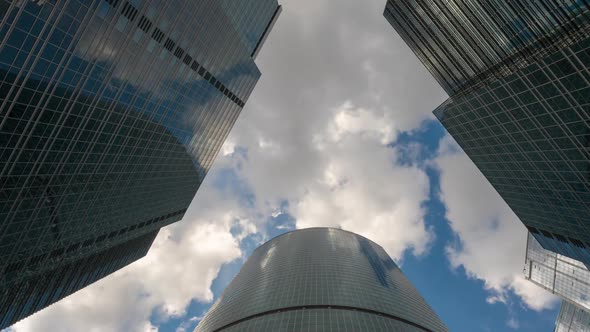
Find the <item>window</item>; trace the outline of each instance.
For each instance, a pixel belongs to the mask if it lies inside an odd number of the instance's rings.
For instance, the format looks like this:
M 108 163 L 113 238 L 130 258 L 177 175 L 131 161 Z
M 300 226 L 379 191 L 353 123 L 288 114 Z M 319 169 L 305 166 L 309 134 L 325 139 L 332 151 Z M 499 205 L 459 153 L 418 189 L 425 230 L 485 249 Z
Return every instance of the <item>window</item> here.
M 186 65 L 191 65 L 192 59 L 193 58 L 189 55 L 187 53 L 183 61 Z
M 144 16 L 142 16 L 138 23 L 138 27 L 142 30 L 147 33 L 151 27 L 152 25 L 152 23 Z
M 174 54 L 177 58 L 181 59 L 181 58 L 184 53 L 184 51 L 181 47 L 177 47 L 175 52 L 174 53 Z
M 117 7 L 119 0 L 106 0 L 106 2 L 110 5 L 115 8 L 116 7 Z
M 121 11 L 122 14 L 131 21 L 133 21 L 135 18 L 138 12 L 138 10 L 128 2 L 125 2 L 125 3 Z
M 158 42 L 159 44 L 162 41 L 164 34 L 160 29 L 156 27 L 154 30 L 154 32 L 152 34 L 152 38 Z
M 166 49 L 172 52 L 173 48 L 174 49 L 175 44 L 174 40 L 173 42 L 170 38 L 168 38 L 165 43 L 164 46 Z

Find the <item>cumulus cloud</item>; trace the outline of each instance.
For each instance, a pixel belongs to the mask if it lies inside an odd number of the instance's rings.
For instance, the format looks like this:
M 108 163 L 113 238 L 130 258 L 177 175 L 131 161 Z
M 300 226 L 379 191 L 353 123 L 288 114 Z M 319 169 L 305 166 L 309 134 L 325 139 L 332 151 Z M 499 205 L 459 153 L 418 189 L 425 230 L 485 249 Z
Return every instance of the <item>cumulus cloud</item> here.
M 199 321 L 204 317 L 200 317 L 194 316 L 189 319 L 181 323 L 180 326 L 177 327 L 176 332 L 187 332 L 190 326 L 194 324 L 195 322 Z
M 430 111 L 445 98 L 442 91 L 382 16 L 384 2 L 344 0 L 337 5 L 311 0 L 302 0 L 295 3 L 284 2 L 284 11 L 258 59 L 263 76 L 230 136 L 231 142 L 248 152 L 242 155 L 219 159 L 218 163 L 232 167 L 252 191 L 258 209 L 264 216 L 277 212 L 285 201 L 289 203 L 287 211 L 296 219 L 297 227 L 322 226 L 342 227 L 363 234 L 383 245 L 393 257 L 400 259 L 406 250 L 423 254 L 434 236 L 424 225 L 422 203 L 427 199 L 429 188 L 428 178 L 421 168 L 398 165 L 399 149 L 386 146 L 394 141 L 399 132 L 413 129 L 431 117 Z
M 229 154 L 220 158 L 219 165 L 232 168 L 256 195 L 256 206 L 262 215 L 275 215 L 286 212 L 294 217 L 298 228 L 317 226 L 339 227 L 364 235 L 380 244 L 397 260 L 401 259 L 407 249 L 418 255 L 423 254 L 434 237 L 431 231 L 425 227 L 423 203 L 429 198 L 429 179 L 422 168 L 398 164 L 399 150 L 389 144 L 398 136 L 397 123 L 390 113 L 368 108 L 358 107 L 348 99 L 338 106 L 325 110 L 332 117 L 324 119 L 323 126 L 312 132 L 305 130 L 290 140 L 279 136 L 249 141 L 251 145 L 242 146 L 246 154 Z M 289 202 L 287 211 L 281 210 L 281 204 L 285 201 Z M 303 171 L 296 169 L 305 164 Z M 232 138 L 232 142 L 240 142 L 239 139 Z M 263 135 L 269 132 L 259 131 Z
M 268 214 L 277 209 L 285 199 L 292 201 L 299 199 L 305 192 L 305 182 L 324 177 L 325 164 L 324 155 L 330 153 L 317 148 L 317 137 L 339 140 L 345 135 L 379 135 L 380 143 L 391 142 L 398 132 L 413 129 L 426 119 L 431 118 L 431 110 L 444 99 L 443 92 L 383 17 L 384 2 L 377 0 L 369 1 L 341 0 L 338 5 L 312 0 L 301 0 L 296 2 L 283 2 L 284 10 L 257 60 L 263 74 L 258 84 L 230 135 L 230 141 L 248 151 L 243 160 L 232 160 L 240 165 L 240 175 L 249 185 L 259 205 Z
M 415 143 L 406 146 L 390 145 L 401 132 L 415 129 L 426 119 L 432 119 L 431 110 L 445 99 L 444 93 L 382 16 L 384 0 L 339 0 L 337 4 L 314 0 L 281 1 L 285 8 L 257 60 L 263 74 L 205 181 L 184 221 L 162 230 L 154 246 L 146 258 L 16 325 L 17 331 L 42 330 L 69 331 L 140 331 L 154 329 L 148 319 L 155 308 L 163 316 L 182 315 L 191 300 L 212 301 L 210 286 L 221 265 L 242 256 L 238 241 L 253 233 L 261 233 L 270 216 L 288 213 L 295 217 L 297 227 L 322 226 L 341 227 L 364 235 L 380 244 L 398 261 L 408 252 L 418 255 L 426 253 L 435 236 L 424 224 L 423 203 L 428 199 L 429 183 L 421 161 L 399 164 L 400 157 L 417 159 L 421 147 Z M 471 277 L 483 280 L 490 293 L 489 301 L 505 301 L 507 292 L 514 291 L 530 308 L 543 309 L 554 303 L 553 297 L 521 277 L 524 258 L 525 232 L 522 226 L 468 159 L 447 141 L 441 147 L 436 163 L 441 170 L 441 197 L 447 207 L 447 217 L 461 242 L 447 248 L 453 267 L 463 266 Z M 221 169 L 231 170 L 238 185 L 220 189 L 211 185 Z M 236 196 L 246 190 L 252 199 L 240 200 Z M 238 234 L 229 232 L 237 222 L 240 226 Z
M 368 136 L 369 139 L 376 138 L 382 144 L 387 144 L 393 141 L 396 133 L 393 127 L 395 121 L 391 119 L 390 114 L 376 114 L 368 110 L 360 108 L 355 108 L 351 102 L 347 101 L 336 110 L 335 115 L 327 129 L 328 137 L 317 137 L 320 142 L 327 138 L 333 142 L 341 141 L 347 135 L 357 135 Z
M 296 200 L 292 212 L 298 228 L 321 226 L 340 227 L 364 235 L 380 244 L 395 258 L 399 260 L 406 249 L 413 249 L 415 254 L 422 254 L 433 236 L 425 227 L 423 222 L 424 212 L 420 204 L 428 198 L 429 182 L 423 170 L 396 164 L 397 156 L 396 150 L 385 145 L 394 139 L 395 133 L 392 129 L 393 121 L 382 117 L 364 109 L 355 108 L 350 102 L 345 102 L 336 112 L 324 135 L 316 135 L 317 149 L 321 151 L 322 161 L 322 176 L 307 180 L 303 185 L 303 195 Z
M 242 255 L 238 240 L 231 235 L 230 228 L 239 220 L 240 214 L 231 203 L 213 195 L 197 195 L 196 204 L 192 205 L 183 221 L 161 229 L 149 253 L 142 259 L 18 323 L 13 326 L 14 332 L 40 331 L 150 331 L 158 329 L 150 323 L 150 317 L 154 311 L 161 317 L 182 316 L 191 300 L 210 302 L 214 299 L 210 287 L 222 264 L 235 260 Z
M 459 239 L 458 243 L 447 246 L 447 254 L 454 268 L 462 266 L 470 277 L 484 281 L 486 289 L 490 291 L 488 302 L 506 302 L 508 293 L 512 291 L 521 298 L 524 304 L 533 310 L 541 310 L 553 307 L 558 302 L 555 296 L 524 279 L 523 272 L 526 244 L 526 229 L 517 217 L 450 136 L 446 136 L 440 143 L 436 164 L 440 170 L 440 197 L 446 206 L 446 217 Z M 509 324 L 514 326 L 516 320 Z
M 342 0 L 336 5 L 314 0 L 301 0 L 294 2 L 282 1 L 284 10 L 257 60 L 263 75 L 205 181 L 210 183 L 217 170 L 224 168 L 236 173 L 240 188 L 218 188 L 203 185 L 184 221 L 163 230 L 147 257 L 27 319 L 16 325 L 16 331 L 43 330 L 68 331 L 89 330 L 112 331 L 140 331 L 155 328 L 149 322 L 150 313 L 157 308 L 161 315 L 181 315 L 192 298 L 202 301 L 211 301 L 210 284 L 222 264 L 241 256 L 238 240 L 261 230 L 269 216 L 292 212 L 299 220 L 300 226 L 307 224 L 338 225 L 369 236 L 384 245 L 397 258 L 408 248 L 422 254 L 432 236 L 423 224 L 420 203 L 426 196 L 428 185 L 424 172 L 416 168 L 395 166 L 396 150 L 385 147 L 401 131 L 417 126 L 430 115 L 430 110 L 443 99 L 442 91 L 382 16 L 383 1 Z M 357 204 L 331 216 L 310 213 L 322 209 L 320 203 L 333 212 L 351 202 Z M 255 200 L 253 208 L 249 200 L 235 198 L 241 194 L 231 191 L 248 191 Z M 240 232 L 232 238 L 229 231 L 236 221 L 240 223 Z M 390 234 L 386 238 L 379 232 L 385 223 Z M 335 188 L 330 177 L 338 181 L 346 179 L 346 183 Z M 324 142 L 325 150 L 319 146 L 318 138 Z M 133 82 L 134 77 L 119 77 Z

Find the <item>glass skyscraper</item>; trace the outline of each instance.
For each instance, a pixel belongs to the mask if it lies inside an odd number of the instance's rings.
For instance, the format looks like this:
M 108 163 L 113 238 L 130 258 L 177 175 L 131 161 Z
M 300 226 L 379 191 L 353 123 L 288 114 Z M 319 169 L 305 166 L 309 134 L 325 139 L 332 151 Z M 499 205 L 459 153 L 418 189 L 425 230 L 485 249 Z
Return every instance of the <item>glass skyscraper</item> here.
M 450 0 L 401 0 L 388 2 L 383 14 L 451 97 L 433 112 L 475 164 L 544 248 L 590 265 L 590 37 L 590 2 L 583 0 L 554 1 L 549 0 L 516 1 Z
M 576 305 L 586 310 L 590 311 L 590 271 L 583 263 L 570 258 L 545 249 L 541 245 L 529 232 L 528 236 L 524 270 L 524 275 L 526 279 Z
M 529 232 L 527 240 L 527 246 L 525 260 L 524 275 L 526 279 L 562 298 L 560 310 L 556 320 L 554 332 L 590 332 L 590 270 L 583 263 L 543 248 L 541 244 Z
M 586 0 L 516 0 L 508 2 L 495 0 L 388 0 L 383 14 L 450 96 L 519 70 L 542 57 L 576 41 L 584 39 L 588 32 L 588 16 L 589 5 Z
M 0 0 L 0 328 L 4 328 L 145 255 L 160 228 L 181 219 L 260 76 L 254 60 L 280 11 L 276 0 L 237 1 L 145 0 L 40 1 Z
M 195 332 L 230 331 L 250 332 L 273 331 L 427 331 L 447 331 L 446 327 L 383 249 L 375 243 L 359 235 L 339 229 L 329 228 L 311 228 L 284 233 L 257 248 L 196 328 Z
M 590 332 L 590 313 L 564 300 L 561 305 L 559 313 L 556 321 L 555 326 L 554 332 Z

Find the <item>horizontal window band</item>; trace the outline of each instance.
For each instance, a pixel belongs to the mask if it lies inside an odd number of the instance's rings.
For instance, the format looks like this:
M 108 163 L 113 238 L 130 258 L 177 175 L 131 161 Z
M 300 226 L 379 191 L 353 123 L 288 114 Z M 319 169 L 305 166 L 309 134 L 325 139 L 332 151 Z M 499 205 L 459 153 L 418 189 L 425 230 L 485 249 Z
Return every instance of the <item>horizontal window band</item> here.
M 285 307 L 262 312 L 239 319 L 214 330 L 212 332 L 222 332 L 223 330 L 252 319 L 268 315 L 292 311 L 323 309 L 330 309 L 352 311 L 366 313 L 383 317 L 402 322 L 420 329 L 426 332 L 435 332 L 427 328 L 418 324 L 403 318 L 371 309 L 348 306 L 336 305 L 304 305 L 300 306 Z
M 187 52 L 183 62 L 188 67 L 202 77 L 211 85 L 221 92 L 236 104 L 242 108 L 245 104 L 240 98 L 236 96 L 215 77 L 207 70 L 195 62 L 190 63 L 193 59 Z M 178 45 L 169 36 L 164 43 L 164 48 L 181 60 L 185 53 L 184 49 Z M 138 15 L 139 10 L 130 3 L 131 2 L 126 1 L 121 9 L 120 14 L 127 18 L 129 21 L 133 22 Z M 146 16 L 142 15 L 138 21 L 137 26 L 138 28 L 146 33 L 148 33 L 153 24 Z M 163 31 L 156 26 L 151 34 L 151 38 L 158 43 L 161 43 L 164 39 L 165 35 Z M 105 0 L 112 8 L 117 8 L 120 0 Z

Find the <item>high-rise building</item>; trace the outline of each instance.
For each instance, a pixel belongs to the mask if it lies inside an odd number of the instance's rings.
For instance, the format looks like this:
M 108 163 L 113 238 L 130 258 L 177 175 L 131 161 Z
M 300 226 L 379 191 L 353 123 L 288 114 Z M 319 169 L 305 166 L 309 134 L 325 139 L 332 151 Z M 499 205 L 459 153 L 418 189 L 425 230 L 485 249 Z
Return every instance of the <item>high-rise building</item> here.
M 145 255 L 160 228 L 181 219 L 226 137 L 260 76 L 254 60 L 281 10 L 276 0 L 237 1 L 145 0 L 38 1 L 0 0 L 0 328 L 4 328 Z
M 590 332 L 590 313 L 564 300 L 561 305 L 559 313 L 556 320 L 554 332 Z
M 383 14 L 451 97 L 433 112 L 444 126 L 529 230 L 545 248 L 590 265 L 590 37 L 590 2 L 583 0 L 560 1 L 544 0 L 523 1 L 433 0 L 389 0 Z
M 447 331 L 446 327 L 383 249 L 373 242 L 359 235 L 339 229 L 329 228 L 310 228 L 286 233 L 271 240 L 257 248 L 196 328 L 195 332 L 267 331 Z
M 526 279 L 559 296 L 563 299 L 556 321 L 554 332 L 590 332 L 590 271 L 583 263 L 543 248 L 541 244 L 529 232 L 527 240 L 527 246 L 525 260 L 524 275 Z
M 583 263 L 557 253 L 544 249 L 540 243 L 529 233 L 528 235 L 524 271 L 525 278 L 547 290 L 580 307 L 590 311 L 590 271 Z

